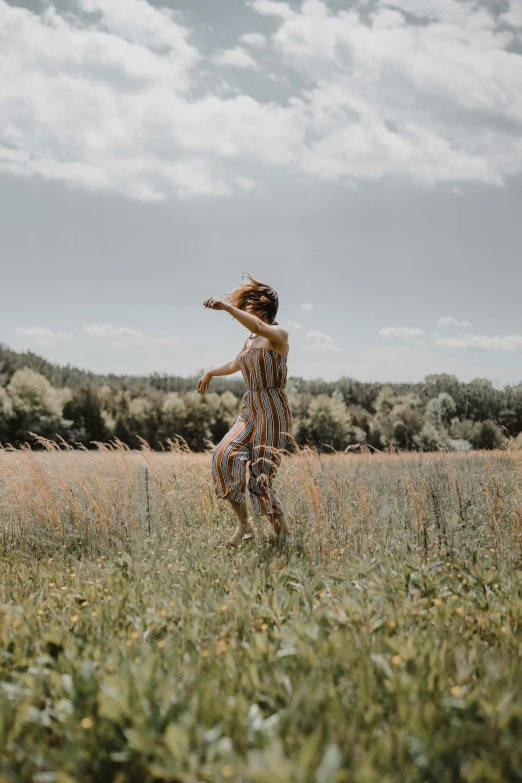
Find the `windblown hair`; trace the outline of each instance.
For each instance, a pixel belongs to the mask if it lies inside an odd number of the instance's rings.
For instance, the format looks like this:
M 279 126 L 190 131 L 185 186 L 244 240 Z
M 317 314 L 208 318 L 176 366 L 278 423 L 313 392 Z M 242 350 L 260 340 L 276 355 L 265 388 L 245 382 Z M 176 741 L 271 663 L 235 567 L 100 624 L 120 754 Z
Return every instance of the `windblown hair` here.
M 278 296 L 276 291 L 268 285 L 252 278 L 250 274 L 243 272 L 243 278 L 248 278 L 232 291 L 223 296 L 229 304 L 265 320 L 270 324 L 277 324 L 275 320 L 278 309 Z

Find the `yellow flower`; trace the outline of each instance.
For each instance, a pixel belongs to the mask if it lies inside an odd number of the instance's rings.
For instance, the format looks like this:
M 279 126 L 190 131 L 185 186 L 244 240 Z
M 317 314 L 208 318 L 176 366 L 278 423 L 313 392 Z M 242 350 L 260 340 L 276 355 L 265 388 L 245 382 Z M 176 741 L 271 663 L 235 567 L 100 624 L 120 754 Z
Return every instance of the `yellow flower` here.
M 86 717 L 81 720 L 81 724 L 82 728 L 87 730 L 92 728 L 94 724 L 94 719 L 90 717 Z
M 205 658 L 209 657 L 209 651 L 205 649 L 206 650 L 202 650 L 200 654 L 201 654 L 201 657 Z
M 397 655 L 392 656 L 391 660 L 395 665 L 399 666 L 403 661 L 402 657 L 400 655 L 396 654 Z
M 436 606 L 440 606 L 443 604 L 443 600 L 438 598 L 435 598 L 433 601 L 434 605 Z
M 164 648 L 166 646 L 166 642 L 163 638 L 162 640 L 158 641 L 158 647 L 160 648 Z
M 71 616 L 70 620 L 72 623 L 76 623 L 78 621 L 79 617 L 80 616 L 76 615 L 77 614 Z
M 12 624 L 11 622 L 13 628 L 17 628 L 22 624 L 22 620 L 19 618 L 15 618 L 14 620 L 13 618 Z
M 454 686 L 450 688 L 450 693 L 454 696 L 458 696 L 461 692 L 461 686 L 457 685 Z

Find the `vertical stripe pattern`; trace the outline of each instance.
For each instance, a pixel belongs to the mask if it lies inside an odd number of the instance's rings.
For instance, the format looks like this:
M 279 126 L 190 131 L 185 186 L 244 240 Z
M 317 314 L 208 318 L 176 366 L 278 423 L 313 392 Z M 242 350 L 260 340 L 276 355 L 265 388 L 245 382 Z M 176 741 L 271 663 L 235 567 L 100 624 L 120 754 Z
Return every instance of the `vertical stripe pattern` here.
M 287 377 L 287 365 L 285 357 L 270 349 L 264 348 L 252 348 L 242 353 L 238 359 L 248 390 L 244 396 L 241 411 L 238 418 L 230 430 L 216 447 L 213 454 L 212 473 L 218 497 L 241 502 L 248 487 L 255 513 L 264 515 L 281 514 L 283 509 L 275 494 L 272 483 L 281 459 L 281 452 L 287 447 L 293 422 L 285 389 Z M 246 478 L 247 466 L 249 474 L 247 483 Z

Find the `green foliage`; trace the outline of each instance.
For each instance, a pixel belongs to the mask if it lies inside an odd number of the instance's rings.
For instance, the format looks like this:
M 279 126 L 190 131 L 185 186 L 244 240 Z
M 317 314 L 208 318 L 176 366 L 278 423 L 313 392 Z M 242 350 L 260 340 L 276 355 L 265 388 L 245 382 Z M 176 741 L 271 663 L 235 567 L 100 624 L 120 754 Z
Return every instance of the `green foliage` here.
M 297 422 L 296 437 L 300 443 L 309 443 L 317 448 L 329 448 L 342 451 L 349 444 L 349 434 L 352 427 L 352 421 L 340 391 L 336 389 L 332 396 L 321 394 L 311 400 L 307 408 L 305 416 Z
M 7 422 L 7 431 L 9 440 L 18 441 L 25 441 L 31 438 L 31 431 L 46 437 L 60 434 L 67 424 L 63 417 L 63 408 L 69 397 L 69 390 L 59 390 L 54 388 L 46 378 L 30 369 L 26 368 L 16 370 L 7 387 L 7 393 L 12 411 Z
M 57 367 L 31 353 L 20 355 L 0 345 L 0 442 L 23 441 L 30 439 L 30 432 L 47 437 L 62 436 L 67 442 L 92 448 L 94 444 L 114 437 L 132 448 L 138 448 L 144 439 L 156 450 L 164 449 L 169 442 L 179 440 L 195 450 L 203 450 L 220 440 L 237 417 L 245 387 L 242 379 L 216 378 L 212 380 L 211 392 L 201 399 L 195 392 L 197 379 L 171 376 L 100 376 L 74 369 Z M 522 384 L 495 390 L 489 380 L 481 379 L 461 384 L 453 374 L 428 375 L 421 384 L 396 384 L 362 383 L 348 377 L 335 382 L 289 378 L 288 392 L 295 423 L 293 434 L 297 447 L 309 444 L 322 451 L 364 446 L 379 450 L 465 450 L 469 448 L 501 448 L 522 431 Z
M 70 441 L 87 446 L 94 441 L 103 442 L 110 438 L 111 433 L 104 415 L 102 396 L 96 388 L 88 384 L 72 389 L 70 398 L 65 404 L 63 412 L 66 419 L 70 422 L 68 428 L 68 437 Z
M 503 447 L 505 443 L 505 438 L 503 433 L 499 426 L 492 420 L 486 420 L 484 421 L 475 423 L 475 427 L 470 439 L 474 448 L 479 449 L 498 449 Z

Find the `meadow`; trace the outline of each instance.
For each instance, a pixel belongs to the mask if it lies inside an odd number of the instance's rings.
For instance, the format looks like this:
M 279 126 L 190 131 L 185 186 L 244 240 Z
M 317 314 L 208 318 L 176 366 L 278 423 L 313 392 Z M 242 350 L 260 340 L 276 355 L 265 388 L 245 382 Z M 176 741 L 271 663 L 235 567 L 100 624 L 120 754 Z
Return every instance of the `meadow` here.
M 226 781 L 261 783 L 478 783 L 522 780 L 522 451 L 410 454 L 318 454 L 306 448 L 284 458 L 275 485 L 293 523 L 294 541 L 290 552 L 276 545 L 267 520 L 256 519 L 256 539 L 231 552 L 223 544 L 234 529 L 232 514 L 215 497 L 209 472 L 210 455 L 172 447 L 171 452 L 132 451 L 117 443 L 90 452 L 40 441 L 41 450 L 0 450 L 0 783 L 122 783 Z

